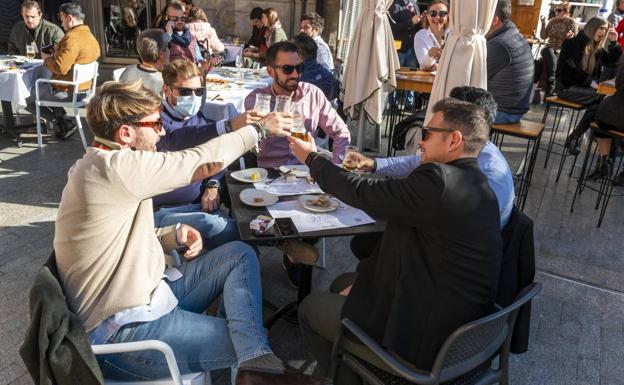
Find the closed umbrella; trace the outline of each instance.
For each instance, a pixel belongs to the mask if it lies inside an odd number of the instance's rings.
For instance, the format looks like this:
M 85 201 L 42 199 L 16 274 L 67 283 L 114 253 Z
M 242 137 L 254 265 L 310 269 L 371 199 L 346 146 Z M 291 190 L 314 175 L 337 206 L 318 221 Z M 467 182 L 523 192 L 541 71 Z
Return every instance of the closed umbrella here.
M 353 119 L 359 119 L 357 140 L 358 150 L 362 149 L 364 118 L 378 124 L 381 123 L 384 105 L 388 94 L 396 87 L 396 78 L 395 73 L 399 68 L 399 62 L 387 14 L 388 10 L 392 4 L 392 0 L 363 0 L 362 7 L 348 55 L 343 82 L 344 86 L 344 95 L 343 99 L 344 111 Z

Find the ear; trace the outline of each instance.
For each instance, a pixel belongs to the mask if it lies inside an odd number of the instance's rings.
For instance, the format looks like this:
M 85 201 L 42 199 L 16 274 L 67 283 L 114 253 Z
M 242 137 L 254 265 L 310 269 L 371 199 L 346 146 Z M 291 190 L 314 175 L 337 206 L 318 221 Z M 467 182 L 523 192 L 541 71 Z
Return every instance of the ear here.
M 463 136 L 460 131 L 456 130 L 449 135 L 450 140 L 449 145 L 449 151 L 454 152 L 459 150 L 464 147 L 463 146 Z
M 267 72 L 271 77 L 275 77 L 275 68 L 270 65 L 267 65 Z
M 115 142 L 119 143 L 124 146 L 130 146 L 134 142 L 136 134 L 134 130 L 128 125 L 122 125 L 115 133 Z

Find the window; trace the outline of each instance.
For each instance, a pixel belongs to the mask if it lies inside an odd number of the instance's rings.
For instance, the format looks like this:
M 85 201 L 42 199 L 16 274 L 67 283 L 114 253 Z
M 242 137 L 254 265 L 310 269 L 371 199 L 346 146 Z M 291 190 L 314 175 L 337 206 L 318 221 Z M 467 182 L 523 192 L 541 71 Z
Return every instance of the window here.
M 98 10 L 102 16 L 98 19 L 103 21 L 100 31 L 100 41 L 104 41 L 104 59 L 109 58 L 134 58 L 138 57 L 136 50 L 136 39 L 139 33 L 144 30 L 149 28 L 152 21 L 158 12 L 156 0 L 100 0 Z

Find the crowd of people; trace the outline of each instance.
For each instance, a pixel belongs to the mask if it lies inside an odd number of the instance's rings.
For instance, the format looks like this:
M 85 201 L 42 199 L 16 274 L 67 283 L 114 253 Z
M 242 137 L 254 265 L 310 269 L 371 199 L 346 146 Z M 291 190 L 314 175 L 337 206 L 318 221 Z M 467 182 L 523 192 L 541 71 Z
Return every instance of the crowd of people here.
M 458 87 L 433 106 L 433 114 L 423 127 L 419 155 L 373 159 L 357 153 L 357 169 L 371 174 L 359 175 L 337 166 L 351 141 L 349 129 L 332 104 L 337 92 L 332 54 L 322 35 L 325 20 L 314 12 L 301 17 L 299 34 L 289 40 L 274 9 L 251 9 L 252 34 L 242 53 L 247 60 L 265 65 L 272 84 L 252 91 L 244 101 L 246 112 L 227 120 L 214 119 L 203 111 L 206 71 L 223 60 L 224 47 L 202 9 L 190 1 L 169 0 L 150 28 L 136 33 L 136 49 L 141 62 L 126 67 L 119 80 L 103 83 L 88 103 L 86 119 L 95 140 L 69 171 L 55 226 L 54 250 L 58 276 L 71 311 L 75 313 L 91 345 L 157 339 L 171 345 L 182 373 L 231 368 L 235 384 L 328 384 L 330 350 L 342 317 L 347 317 L 404 360 L 421 369 L 430 369 L 443 342 L 455 328 L 493 312 L 500 284 L 503 247 L 501 233 L 511 220 L 515 195 L 512 173 L 504 155 L 487 139 L 492 123 L 517 123 L 528 110 L 534 78 L 533 56 L 529 45 L 511 20 L 511 1 L 499 0 L 487 39 L 488 91 L 473 87 Z M 356 273 L 338 277 L 329 293 L 312 293 L 299 305 L 299 321 L 305 342 L 319 363 L 316 376 L 292 368 L 274 354 L 263 326 L 260 267 L 256 250 L 240 240 L 236 222 L 227 214 L 226 167 L 251 151 L 260 168 L 305 163 L 321 189 L 348 204 L 387 221 L 387 230 L 382 234 L 353 238 L 351 249 L 360 260 Z M 605 128 L 622 130 L 621 115 L 611 113 L 622 100 L 624 67 L 618 71 L 615 96 L 603 99 L 595 93 L 604 67 L 613 68 L 622 55 L 616 31 L 600 17 L 589 20 L 581 33 L 569 16 L 570 4 L 564 3 L 556 7 L 556 17 L 543 26 L 548 42 L 542 53 L 547 63 L 549 92 L 591 106 L 568 144 L 572 148 L 590 116 Z M 30 43 L 53 50 L 37 50 L 54 79 L 69 80 L 72 66 L 98 60 L 101 48 L 85 23 L 81 5 L 66 3 L 58 9 L 64 32 L 41 18 L 41 8 L 35 0 L 25 0 L 22 5 L 23 22 L 14 27 L 11 49 L 18 53 Z M 436 71 L 449 31 L 449 3 L 444 0 L 432 0 L 422 14 L 413 0 L 396 0 L 388 12 L 402 65 Z M 97 356 L 104 377 L 123 381 L 167 377 L 168 369 L 161 354 L 151 351 Z M 253 109 L 257 94 L 271 95 L 271 112 L 279 95 L 303 105 L 306 141 L 290 135 L 295 120 L 290 112 L 259 113 Z M 69 138 L 75 130 L 62 108 L 41 109 L 42 117 L 52 123 L 60 137 Z M 358 384 L 355 372 L 340 365 L 334 384 Z M 362 345 L 348 342 L 344 348 L 376 365 L 374 355 Z M 72 91 L 58 86 L 39 96 L 51 100 L 68 100 Z M 600 171 L 609 164 L 611 140 L 600 138 Z M 311 245 L 294 240 L 285 248 L 292 263 L 298 250 L 309 250 Z M 321 135 L 331 140 L 331 156 L 319 151 L 314 140 Z M 167 259 L 169 254 L 181 253 L 184 263 L 175 266 Z M 217 300 L 217 312 L 204 313 Z M 77 91 L 87 90 L 92 84 L 84 82 Z

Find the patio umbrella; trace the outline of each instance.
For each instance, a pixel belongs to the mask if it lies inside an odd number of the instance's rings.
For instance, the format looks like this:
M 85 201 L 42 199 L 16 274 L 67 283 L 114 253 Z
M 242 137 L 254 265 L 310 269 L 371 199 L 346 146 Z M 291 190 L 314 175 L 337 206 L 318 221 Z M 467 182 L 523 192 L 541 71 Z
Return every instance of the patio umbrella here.
M 388 19 L 387 12 L 393 1 L 389 0 L 363 0 L 352 43 L 347 58 L 344 77 L 344 95 L 343 99 L 344 111 L 353 119 L 359 119 L 357 140 L 358 150 L 362 150 L 364 118 L 378 124 L 381 123 L 384 104 L 387 96 L 396 86 L 395 72 L 399 69 L 399 61 Z
M 436 102 L 448 96 L 451 90 L 457 86 L 472 86 L 487 89 L 487 52 L 485 34 L 489 29 L 495 12 L 497 0 L 463 0 L 451 2 L 449 32 L 446 42 L 438 67 L 428 105 L 426 120 L 427 122 L 432 114 L 431 109 Z

